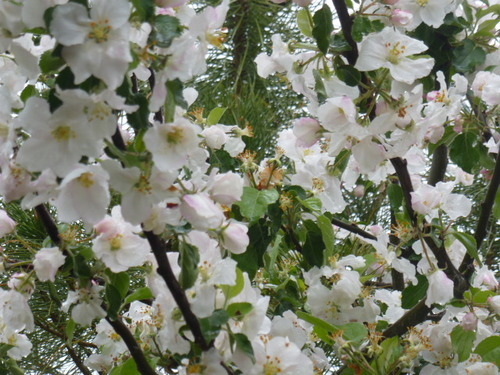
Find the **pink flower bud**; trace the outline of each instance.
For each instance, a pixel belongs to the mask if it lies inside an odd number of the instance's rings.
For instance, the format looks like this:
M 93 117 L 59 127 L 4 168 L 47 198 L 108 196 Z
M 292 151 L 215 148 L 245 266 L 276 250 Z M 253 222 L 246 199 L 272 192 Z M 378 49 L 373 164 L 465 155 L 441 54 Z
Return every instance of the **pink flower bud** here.
M 392 14 L 391 16 L 391 20 L 394 25 L 399 26 L 405 26 L 409 24 L 412 21 L 413 17 L 412 13 L 404 10 L 399 9 L 395 9 Z
M 222 224 L 225 218 L 221 208 L 217 206 L 207 194 L 203 193 L 186 195 L 182 198 L 181 211 L 183 217 L 196 229 L 204 231 L 206 230 L 219 228 Z
M 490 297 L 488 298 L 488 302 L 493 311 L 497 314 L 500 315 L 500 295 L 495 295 L 497 296 Z
M 222 233 L 224 246 L 230 251 L 235 254 L 240 254 L 245 252 L 248 245 L 249 245 L 248 228 L 244 225 L 240 223 L 234 222 L 230 222 L 228 226 L 224 230 Z
M 243 192 L 243 178 L 237 174 L 232 172 L 228 172 L 228 173 L 216 175 L 214 179 L 214 182 L 210 190 L 210 194 L 213 199 L 217 202 L 229 206 L 241 199 Z
M 476 330 L 477 326 L 478 320 L 474 313 L 470 312 L 469 311 L 462 319 L 461 325 L 465 331 L 472 331 Z
M 7 213 L 3 210 L 0 210 L 0 237 L 2 237 L 14 231 L 16 226 L 16 222 L 9 217 Z
M 211 126 L 201 131 L 201 135 L 205 137 L 205 141 L 208 147 L 215 149 L 220 149 L 227 141 L 228 137 L 222 128 L 218 126 Z
M 354 188 L 353 192 L 355 196 L 359 198 L 359 197 L 363 197 L 365 193 L 365 186 L 363 185 L 358 185 Z

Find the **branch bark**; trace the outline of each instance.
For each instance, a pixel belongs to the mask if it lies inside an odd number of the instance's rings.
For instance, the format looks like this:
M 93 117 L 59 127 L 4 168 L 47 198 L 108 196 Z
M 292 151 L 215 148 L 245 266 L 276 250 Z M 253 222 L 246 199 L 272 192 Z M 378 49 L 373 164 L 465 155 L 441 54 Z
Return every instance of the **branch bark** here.
M 422 300 L 410 310 L 404 314 L 401 318 L 390 326 L 382 333 L 385 338 L 390 338 L 396 336 L 400 336 L 407 332 L 408 328 L 416 325 L 420 323 L 425 320 L 427 315 L 433 310 L 425 304 L 426 299 L 425 298 Z
M 146 358 L 137 341 L 128 328 L 120 319 L 112 320 L 107 316 L 106 319 L 116 332 L 122 338 L 130 352 L 135 361 L 137 368 L 141 375 L 159 375 L 153 369 L 150 365 Z
M 344 55 L 348 61 L 350 65 L 354 66 L 356 63 L 359 54 L 358 51 L 357 45 L 352 36 L 352 29 L 353 21 L 348 11 L 345 0 L 333 0 L 333 4 L 335 8 L 338 15 L 344 37 L 352 50 L 344 52 Z
M 41 204 L 37 206 L 36 205 L 35 210 L 43 224 L 49 236 L 54 243 L 59 246 L 61 244 L 61 240 L 59 235 L 59 231 L 55 222 L 45 205 Z
M 479 249 L 487 234 L 487 229 L 490 218 L 498 189 L 500 184 L 500 151 L 497 155 L 496 163 L 492 178 L 489 184 L 485 199 L 481 205 L 481 210 L 474 237 L 476 241 L 478 250 Z M 466 279 L 470 279 L 474 271 L 473 262 L 473 258 L 467 253 L 464 258 L 459 269 L 464 275 Z
M 168 246 L 160 237 L 149 231 L 144 231 L 145 236 L 149 242 L 158 264 L 157 272 L 165 281 L 176 302 L 184 317 L 184 318 L 194 337 L 195 342 L 204 352 L 213 346 L 213 343 L 207 343 L 203 335 L 199 321 L 192 311 L 186 295 L 184 291 L 175 277 L 169 262 L 167 255 Z

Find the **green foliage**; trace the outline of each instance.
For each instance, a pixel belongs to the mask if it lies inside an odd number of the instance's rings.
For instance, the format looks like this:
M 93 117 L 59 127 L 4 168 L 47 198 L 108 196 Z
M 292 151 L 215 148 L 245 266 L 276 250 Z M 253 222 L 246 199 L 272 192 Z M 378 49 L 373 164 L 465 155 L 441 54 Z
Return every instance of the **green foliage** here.
M 183 289 L 187 289 L 193 286 L 197 278 L 198 274 L 199 252 L 197 247 L 192 245 L 185 242 L 180 242 L 179 247 L 180 258 L 179 259 L 179 264 L 181 268 L 181 272 L 179 276 L 179 280 L 180 284 Z
M 312 31 L 312 35 L 316 41 L 318 48 L 323 54 L 327 54 L 329 47 L 331 34 L 333 30 L 332 18 L 332 14 L 329 6 L 325 3 L 321 9 L 315 12 L 313 19 L 314 25 Z
M 500 336 L 492 336 L 485 339 L 478 344 L 475 349 L 474 353 L 478 354 L 482 357 L 482 361 L 493 362 L 498 366 L 500 366 Z
M 453 53 L 453 65 L 458 72 L 465 73 L 469 73 L 474 71 L 475 67 L 485 62 L 486 52 L 473 41 L 469 39 L 465 39 L 459 46 L 454 48 Z
M 275 189 L 269 190 L 260 190 L 250 187 L 244 187 L 244 192 L 241 201 L 237 204 L 240 208 L 241 213 L 243 216 L 251 221 L 254 221 L 265 215 L 269 205 L 277 201 L 279 197 L 279 193 Z
M 473 348 L 476 337 L 476 332 L 464 329 L 461 325 L 457 325 L 451 332 L 451 340 L 453 349 L 458 353 L 459 362 L 462 362 L 469 358 Z

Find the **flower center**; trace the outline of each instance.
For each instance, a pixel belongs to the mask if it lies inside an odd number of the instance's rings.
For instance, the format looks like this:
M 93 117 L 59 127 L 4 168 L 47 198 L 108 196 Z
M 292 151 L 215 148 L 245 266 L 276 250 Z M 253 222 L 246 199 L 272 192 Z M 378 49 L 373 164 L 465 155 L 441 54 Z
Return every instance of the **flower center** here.
M 89 172 L 84 172 L 77 178 L 78 182 L 86 188 L 87 188 L 91 187 L 94 183 L 93 174 Z
M 279 358 L 275 357 L 271 359 L 269 355 L 268 357 L 268 361 L 264 366 L 264 375 L 278 375 L 283 371 L 280 367 L 281 360 Z
M 151 194 L 152 190 L 152 188 L 146 176 L 141 175 L 138 182 L 134 185 L 136 189 L 137 190 L 142 193 L 149 194 Z
M 182 128 L 177 126 L 173 126 L 166 134 L 166 141 L 170 144 L 177 144 L 181 143 L 184 137 L 184 133 Z
M 429 1 L 430 0 L 418 0 L 416 1 L 418 5 L 422 7 L 426 7 Z
M 103 19 L 105 20 L 100 20 L 96 22 L 91 22 L 90 24 L 91 30 L 88 35 L 89 40 L 90 39 L 94 39 L 96 43 L 99 43 L 106 42 L 108 39 L 109 34 L 112 29 L 112 28 L 109 24 L 109 20 L 107 19 Z
M 393 46 L 393 44 L 389 42 L 386 45 L 388 54 L 387 59 L 390 63 L 397 64 L 398 64 L 401 57 L 405 52 L 406 48 L 407 47 L 403 45 L 402 46 L 400 42 L 396 42 Z
M 316 177 L 315 176 L 312 180 L 313 184 L 313 188 L 316 192 L 320 193 L 325 191 L 325 184 L 323 179 Z
M 123 235 L 119 234 L 118 234 L 109 241 L 112 252 L 113 251 L 119 250 L 122 246 L 122 241 Z
M 51 133 L 56 140 L 60 142 L 63 141 L 67 141 L 71 138 L 76 138 L 76 134 L 75 133 L 70 127 L 66 125 L 61 125 L 63 126 L 59 126 L 52 131 Z
M 92 121 L 97 119 L 102 121 L 104 120 L 112 114 L 112 112 L 109 106 L 104 103 L 100 102 L 98 103 L 97 103 L 93 106 L 88 114 L 89 116 L 89 120 Z

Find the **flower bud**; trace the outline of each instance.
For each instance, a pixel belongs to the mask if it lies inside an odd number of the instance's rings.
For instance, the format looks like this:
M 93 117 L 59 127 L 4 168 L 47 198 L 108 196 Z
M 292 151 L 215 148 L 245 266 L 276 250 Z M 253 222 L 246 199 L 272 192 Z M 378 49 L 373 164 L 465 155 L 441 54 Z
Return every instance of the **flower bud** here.
M 412 21 L 413 17 L 412 13 L 404 10 L 399 9 L 395 9 L 392 13 L 391 18 L 392 23 L 396 26 L 405 26 L 409 24 Z
M 226 142 L 228 138 L 224 130 L 217 126 L 211 126 L 204 129 L 200 134 L 205 137 L 205 141 L 208 147 L 216 150 L 221 148 Z
M 16 226 L 16 222 L 10 218 L 6 212 L 4 210 L 0 210 L 0 237 L 2 237 L 14 231 L 14 230 Z
M 221 174 L 215 176 L 213 184 L 210 190 L 210 196 L 217 202 L 229 206 L 241 199 L 243 192 L 243 180 L 241 176 L 232 172 Z
M 203 193 L 186 195 L 182 198 L 181 209 L 182 216 L 196 229 L 204 231 L 207 230 L 220 228 L 225 218 L 221 208 L 217 206 L 207 194 Z
M 244 252 L 249 244 L 248 229 L 245 225 L 235 222 L 230 222 L 228 226 L 223 230 L 222 234 L 224 247 L 230 251 L 235 254 L 240 254 Z
M 473 331 L 477 329 L 477 326 L 478 320 L 474 313 L 470 312 L 466 314 L 465 315 L 462 319 L 461 325 L 464 330 L 469 331 Z

